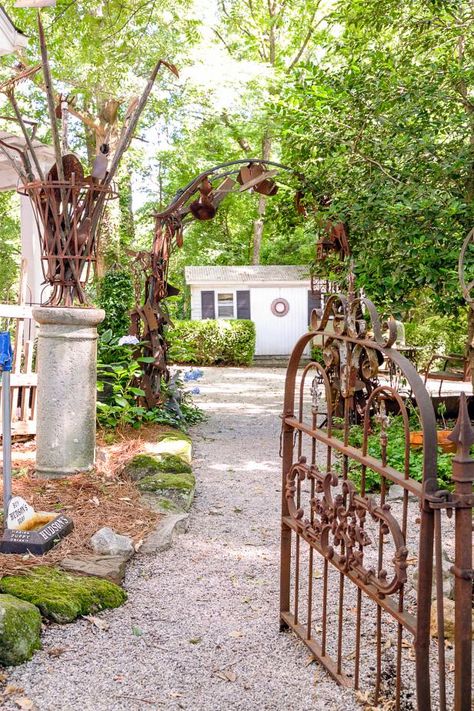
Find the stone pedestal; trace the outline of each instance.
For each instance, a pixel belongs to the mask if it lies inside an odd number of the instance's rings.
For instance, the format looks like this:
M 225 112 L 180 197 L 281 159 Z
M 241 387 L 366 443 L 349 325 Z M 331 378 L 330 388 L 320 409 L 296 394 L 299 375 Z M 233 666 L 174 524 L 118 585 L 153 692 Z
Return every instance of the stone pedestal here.
M 37 355 L 38 388 L 37 397 L 37 444 L 36 465 L 37 475 L 42 478 L 57 478 L 92 469 L 95 462 L 97 325 L 105 318 L 105 312 L 99 309 L 38 307 L 33 310 L 33 317 L 40 324 Z

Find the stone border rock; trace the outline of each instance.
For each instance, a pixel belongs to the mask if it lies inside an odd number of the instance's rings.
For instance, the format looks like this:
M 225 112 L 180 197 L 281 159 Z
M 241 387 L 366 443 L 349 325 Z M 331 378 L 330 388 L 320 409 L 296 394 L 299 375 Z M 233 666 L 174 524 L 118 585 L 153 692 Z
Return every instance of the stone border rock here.
M 140 549 L 141 554 L 149 555 L 166 550 L 171 547 L 175 535 L 186 532 L 189 523 L 188 512 L 194 498 L 196 483 L 190 464 L 192 460 L 192 444 L 189 436 L 176 432 L 167 432 L 160 437 L 157 443 L 146 443 L 144 451 L 134 456 L 126 465 L 124 471 L 129 478 L 137 482 L 137 486 L 142 493 L 142 498 L 145 503 L 159 513 L 164 514 L 154 532 L 150 534 Z
M 132 538 L 118 534 L 107 526 L 93 534 L 90 542 L 93 553 L 63 558 L 57 569 L 41 565 L 22 576 L 8 575 L 0 579 L 0 665 L 17 665 L 29 660 L 40 646 L 41 616 L 60 624 L 71 622 L 81 616 L 123 604 L 128 596 L 122 587 L 127 561 L 138 551 L 145 555 L 152 555 L 169 549 L 176 535 L 187 532 L 189 521 L 189 510 L 195 494 L 195 479 L 190 465 L 192 460 L 192 442 L 188 436 L 177 431 L 167 431 L 154 443 L 146 442 L 143 452 L 134 456 L 125 466 L 124 474 L 137 483 L 145 504 L 162 515 L 157 527 L 136 551 Z

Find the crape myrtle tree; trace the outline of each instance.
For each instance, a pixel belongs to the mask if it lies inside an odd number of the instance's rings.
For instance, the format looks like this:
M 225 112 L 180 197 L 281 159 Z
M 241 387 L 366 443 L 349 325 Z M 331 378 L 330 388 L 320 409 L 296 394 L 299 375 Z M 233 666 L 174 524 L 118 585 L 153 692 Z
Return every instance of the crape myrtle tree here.
M 278 126 L 283 162 L 298 165 L 314 186 L 305 198 L 309 217 L 321 225 L 329 217 L 348 223 L 358 282 L 378 304 L 406 315 L 424 293 L 427 312 L 456 313 L 462 305 L 456 263 L 464 237 L 474 225 L 474 1 L 411 0 L 408 4 L 392 0 L 355 0 L 335 4 L 331 18 L 331 33 L 318 61 L 308 62 L 287 78 L 274 102 L 274 126 Z M 468 344 L 474 335 L 473 313 L 470 309 Z

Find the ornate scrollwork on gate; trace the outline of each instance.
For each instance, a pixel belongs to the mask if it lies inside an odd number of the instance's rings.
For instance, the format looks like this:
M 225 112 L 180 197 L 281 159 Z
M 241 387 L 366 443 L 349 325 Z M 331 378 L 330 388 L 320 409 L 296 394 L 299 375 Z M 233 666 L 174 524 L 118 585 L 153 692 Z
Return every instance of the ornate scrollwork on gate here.
M 392 595 L 406 582 L 407 557 L 408 553 L 402 532 L 387 503 L 379 506 L 373 497 L 359 495 L 352 481 L 344 480 L 341 486 L 342 492 L 333 495 L 333 491 L 339 484 L 338 475 L 331 471 L 322 472 L 315 464 L 307 466 L 305 457 L 300 457 L 299 461 L 291 468 L 287 476 L 286 495 L 290 515 L 294 520 L 301 535 L 341 572 L 352 572 L 366 585 L 370 584 L 374 586 L 379 596 Z M 380 526 L 380 536 L 391 536 L 395 550 L 392 563 L 394 569 L 390 572 L 384 569 L 377 571 L 364 565 L 364 549 L 373 543 L 364 526 L 368 515 Z M 298 507 L 296 502 L 297 482 L 314 480 L 316 495 L 310 499 L 311 521 L 305 514 L 304 508 Z

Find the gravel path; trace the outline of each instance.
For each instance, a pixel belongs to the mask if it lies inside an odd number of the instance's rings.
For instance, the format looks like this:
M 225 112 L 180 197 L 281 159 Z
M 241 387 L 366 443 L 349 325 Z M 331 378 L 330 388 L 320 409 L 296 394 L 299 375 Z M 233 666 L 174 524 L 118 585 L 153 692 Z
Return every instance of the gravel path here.
M 24 689 L 17 693 L 32 700 L 37 711 L 134 711 L 152 709 L 207 711 L 271 711 L 294 707 L 302 711 L 347 711 L 360 708 L 351 693 L 334 684 L 317 664 L 308 664 L 308 651 L 293 635 L 278 633 L 280 463 L 278 445 L 284 369 L 207 369 L 199 384 L 208 420 L 193 431 L 197 492 L 188 533 L 178 538 L 170 550 L 151 558 L 138 555 L 128 569 L 126 585 L 130 597 L 125 607 L 99 615 L 109 628 L 103 631 L 86 620 L 67 626 L 51 625 L 43 636 L 44 649 L 29 663 L 9 672 L 8 684 Z M 17 709 L 14 692 L 6 709 Z

